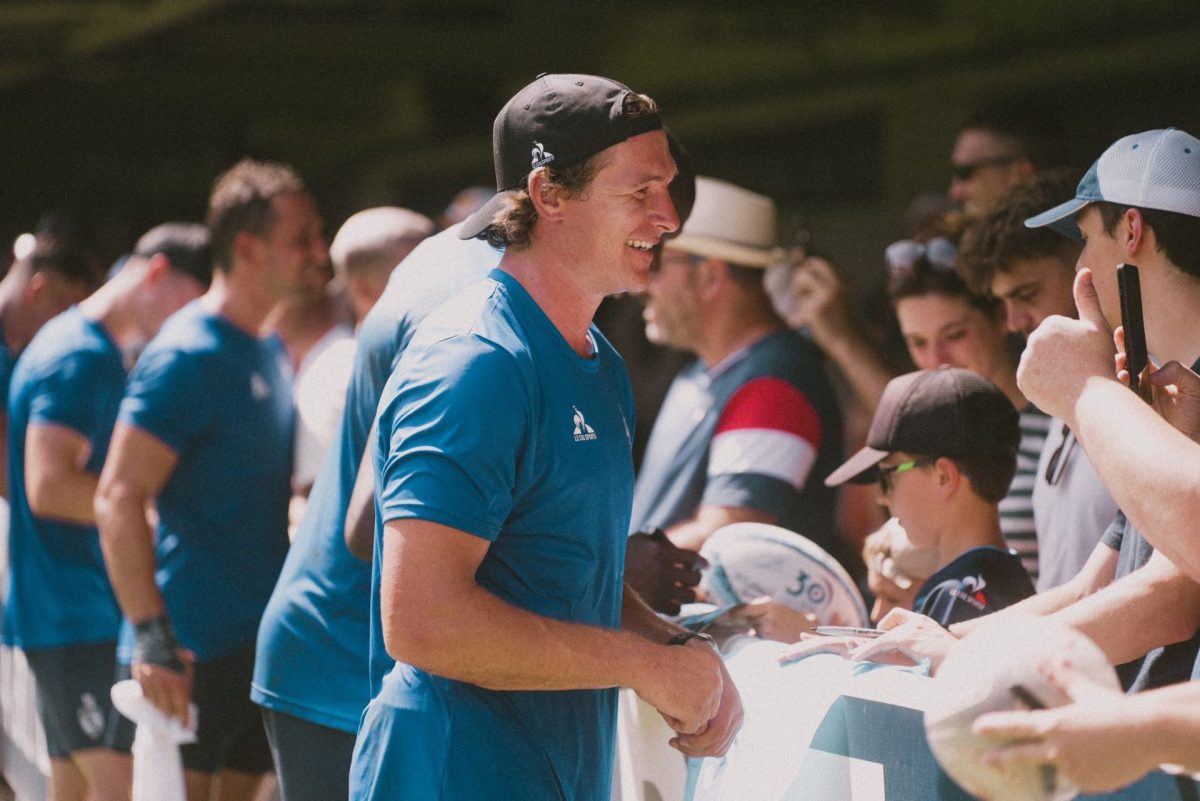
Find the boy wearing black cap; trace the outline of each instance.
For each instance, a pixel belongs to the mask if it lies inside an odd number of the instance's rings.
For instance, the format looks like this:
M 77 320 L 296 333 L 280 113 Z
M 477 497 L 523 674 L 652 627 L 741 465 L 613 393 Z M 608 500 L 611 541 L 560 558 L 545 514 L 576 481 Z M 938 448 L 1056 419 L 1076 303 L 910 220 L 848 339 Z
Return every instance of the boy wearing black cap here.
M 462 225 L 463 238 L 482 236 L 506 249 L 498 268 L 423 320 L 380 397 L 374 452 L 380 533 L 374 562 L 382 622 L 382 643 L 395 663 L 362 716 L 349 782 L 353 799 L 541 798 L 606 801 L 609 797 L 615 721 L 615 686 L 629 686 L 664 714 L 678 734 L 671 743 L 690 756 L 724 753 L 742 718 L 738 696 L 710 645 L 661 621 L 623 587 L 622 574 L 632 492 L 632 396 L 622 362 L 591 320 L 603 296 L 648 285 L 655 244 L 679 223 L 667 189 L 676 169 L 653 101 L 612 80 L 586 75 L 543 75 L 516 94 L 500 112 L 493 127 L 498 196 Z
M 1033 587 L 1016 553 L 1005 547 L 996 504 L 1005 496 L 1015 470 L 1020 435 L 1017 412 L 998 388 L 973 372 L 955 367 L 914 372 L 891 380 L 886 387 L 869 432 L 867 446 L 827 477 L 826 484 L 879 482 L 882 501 L 899 520 L 914 546 L 937 548 L 939 569 L 925 582 L 912 607 L 945 626 L 1001 609 L 1033 594 Z

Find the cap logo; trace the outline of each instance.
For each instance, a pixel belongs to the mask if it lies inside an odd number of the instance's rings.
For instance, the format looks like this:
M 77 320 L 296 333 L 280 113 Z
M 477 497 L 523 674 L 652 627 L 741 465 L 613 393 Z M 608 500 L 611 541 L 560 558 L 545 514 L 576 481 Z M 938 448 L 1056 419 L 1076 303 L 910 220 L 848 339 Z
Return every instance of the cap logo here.
M 531 169 L 546 165 L 552 163 L 555 158 L 554 154 L 546 152 L 541 142 L 534 141 L 531 153 L 532 158 L 531 165 Z

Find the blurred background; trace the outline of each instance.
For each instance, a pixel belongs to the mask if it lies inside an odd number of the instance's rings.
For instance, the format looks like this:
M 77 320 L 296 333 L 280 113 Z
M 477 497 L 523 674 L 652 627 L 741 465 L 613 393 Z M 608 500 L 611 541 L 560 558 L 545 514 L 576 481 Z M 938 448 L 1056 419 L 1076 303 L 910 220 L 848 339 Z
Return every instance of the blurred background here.
M 244 154 L 294 163 L 315 191 L 330 233 L 353 211 L 372 204 L 401 204 L 436 216 L 463 186 L 491 184 L 490 122 L 507 97 L 542 71 L 582 71 L 612 76 L 658 99 L 668 124 L 689 148 L 701 173 L 722 177 L 777 198 L 791 227 L 850 272 L 879 273 L 881 247 L 905 231 L 904 210 L 919 193 L 945 194 L 954 134 L 971 109 L 998 101 L 1032 102 L 1055 109 L 1068 130 L 1073 161 L 1084 167 L 1120 134 L 1169 125 L 1200 131 L 1200 5 L 1193 0 L 928 0 L 836 2 L 627 2 L 583 3 L 362 0 L 3 0 L 0 17 L 0 241 L 9 242 L 51 209 L 71 211 L 97 233 L 103 258 L 123 253 L 136 235 L 166 218 L 200 218 L 212 178 Z

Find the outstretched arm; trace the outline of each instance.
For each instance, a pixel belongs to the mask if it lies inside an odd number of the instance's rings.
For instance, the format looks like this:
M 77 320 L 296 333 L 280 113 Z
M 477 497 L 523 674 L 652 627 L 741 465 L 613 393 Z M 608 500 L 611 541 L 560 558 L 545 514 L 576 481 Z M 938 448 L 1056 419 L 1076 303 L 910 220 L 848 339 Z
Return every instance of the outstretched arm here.
M 1017 379 L 1023 392 L 1041 409 L 1064 420 L 1078 436 L 1096 470 L 1126 516 L 1153 545 L 1196 579 L 1200 579 L 1200 551 L 1190 533 L 1200 515 L 1200 447 L 1162 415 L 1189 431 L 1200 402 L 1200 377 L 1174 362 L 1149 377 L 1155 393 L 1155 407 L 1145 403 L 1117 379 L 1114 364 L 1115 352 L 1109 325 L 1101 310 L 1089 269 L 1083 269 L 1076 275 L 1075 298 L 1080 320 L 1050 317 L 1034 332 L 1023 355 Z
M 1000 746 L 989 754 L 988 762 L 998 765 L 1053 765 L 1073 784 L 1088 793 L 1104 792 L 1124 787 L 1166 762 L 1192 772 L 1200 769 L 1200 683 L 1192 682 L 1130 695 L 1100 690 L 1082 678 L 1073 678 L 1067 689 L 1074 703 L 1048 710 L 993 713 L 980 717 L 974 724 L 975 732 L 1011 745 Z

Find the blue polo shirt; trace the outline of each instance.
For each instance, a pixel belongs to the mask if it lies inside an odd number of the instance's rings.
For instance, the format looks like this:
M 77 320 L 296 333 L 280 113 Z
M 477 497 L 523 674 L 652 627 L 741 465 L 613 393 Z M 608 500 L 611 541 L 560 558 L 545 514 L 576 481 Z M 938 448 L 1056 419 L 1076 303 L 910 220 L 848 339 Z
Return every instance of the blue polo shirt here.
M 421 318 L 464 287 L 483 278 L 498 263 L 501 253 L 479 240 L 461 241 L 453 228 L 422 242 L 393 273 L 384 293 L 362 323 L 343 418 L 310 495 L 309 504 L 263 618 L 259 631 L 251 698 L 260 705 L 311 722 L 350 733 L 356 732 L 361 715 L 371 697 L 368 667 L 371 620 L 371 564 L 353 556 L 344 544 L 344 526 L 356 475 L 385 382 Z
M 26 649 L 52 648 L 116 640 L 121 616 L 106 572 L 96 527 L 35 516 L 29 506 L 24 471 L 27 434 L 29 426 L 54 425 L 69 429 L 87 440 L 90 449 L 85 469 L 98 475 L 104 461 L 127 377 L 121 353 L 102 326 L 74 306 L 44 325 L 24 352 L 13 371 L 9 401 L 8 447 L 10 520 L 9 541 L 9 593 L 4 612 L 3 643 Z
M 282 369 L 283 352 L 276 340 L 259 338 L 207 309 L 200 299 L 173 315 L 139 358 L 119 412 L 119 420 L 157 438 L 174 452 L 179 460 L 157 498 L 156 579 L 182 645 L 194 652 L 199 661 L 215 659 L 254 641 L 260 619 L 287 552 L 287 510 L 290 493 L 293 411 L 290 385 Z
M 624 554 L 632 497 L 633 398 L 621 358 L 594 326 L 589 330 L 597 353 L 589 359 L 575 353 L 516 279 L 498 269 L 425 319 L 389 381 L 380 404 L 376 467 L 381 520 L 419 519 L 443 524 L 484 539 L 490 544 L 475 581 L 505 602 L 546 617 L 615 629 L 620 626 Z M 352 799 L 414 799 L 545 798 L 608 801 L 615 734 L 616 689 L 501 693 L 431 674 L 404 663 L 395 663 L 362 719 L 351 775 Z

